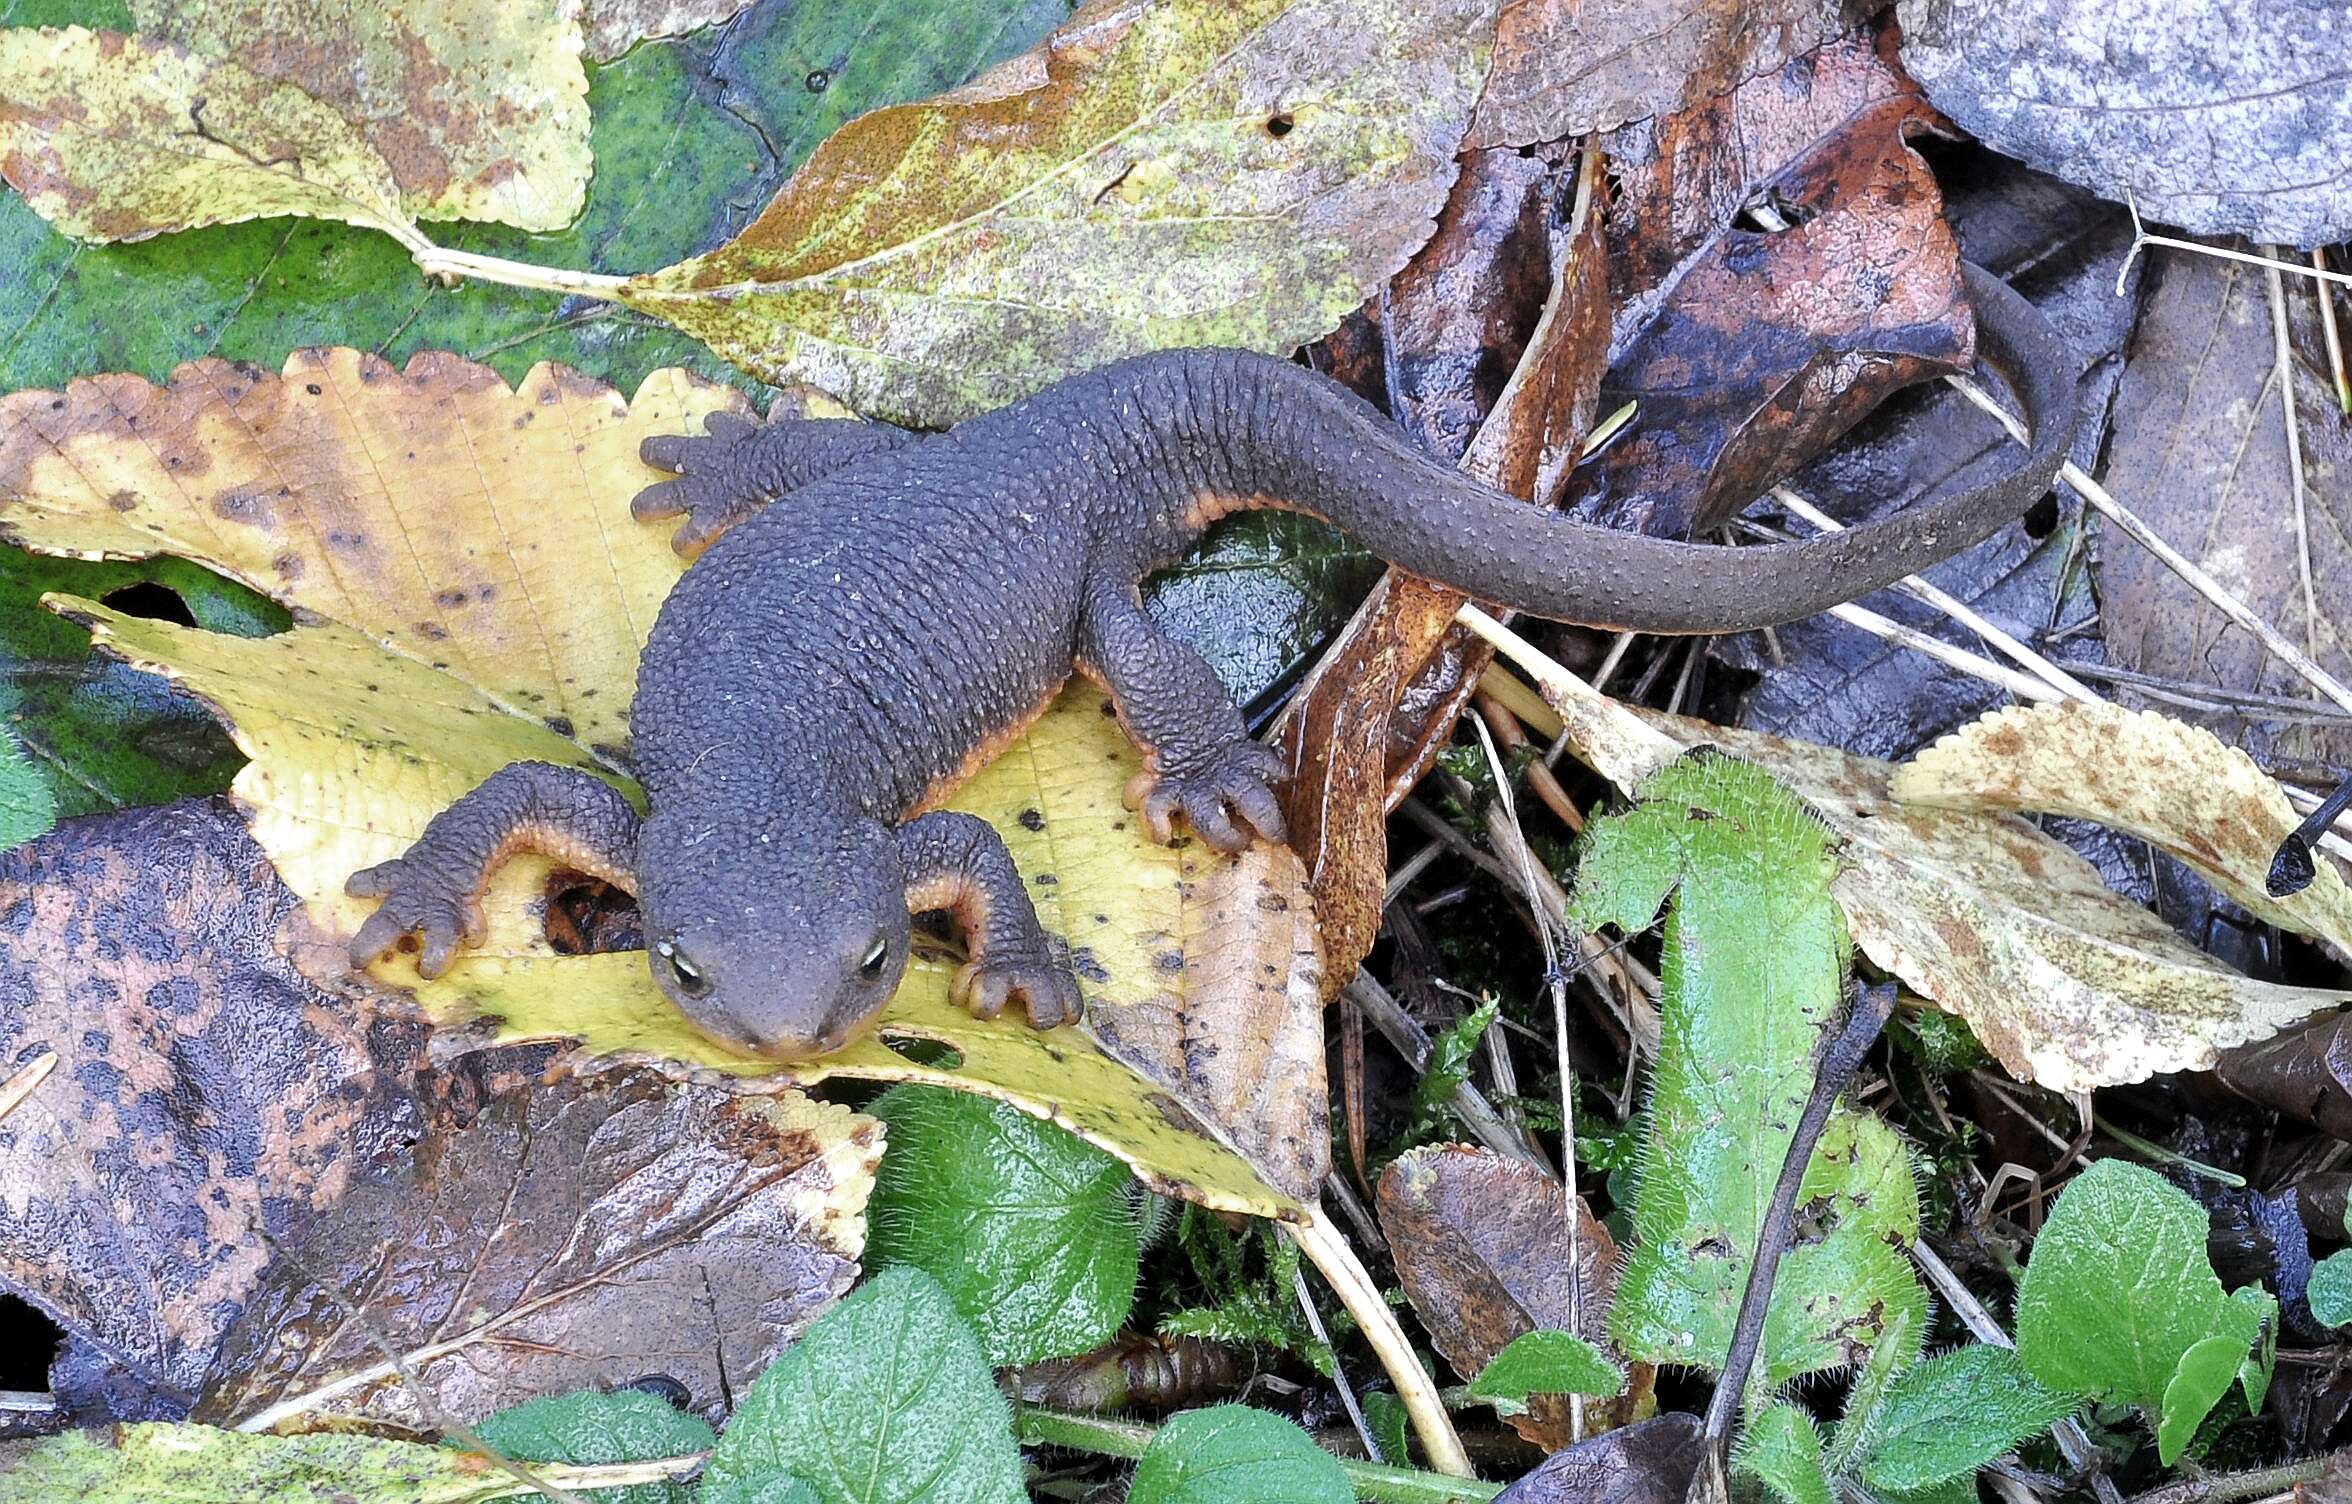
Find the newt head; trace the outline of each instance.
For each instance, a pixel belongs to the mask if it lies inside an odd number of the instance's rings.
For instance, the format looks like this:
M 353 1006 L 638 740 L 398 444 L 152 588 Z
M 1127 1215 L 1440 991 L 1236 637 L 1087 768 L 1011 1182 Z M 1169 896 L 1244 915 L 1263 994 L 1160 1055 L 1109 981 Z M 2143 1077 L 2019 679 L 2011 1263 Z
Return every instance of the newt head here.
M 783 820 L 760 821 L 690 809 L 674 815 L 659 810 L 643 825 L 639 894 L 650 967 L 656 984 L 699 1030 L 726 1047 L 790 1063 L 837 1051 L 864 1032 L 894 994 L 906 968 L 911 933 L 899 852 L 891 830 L 864 818 L 824 830 L 815 850 L 805 829 Z

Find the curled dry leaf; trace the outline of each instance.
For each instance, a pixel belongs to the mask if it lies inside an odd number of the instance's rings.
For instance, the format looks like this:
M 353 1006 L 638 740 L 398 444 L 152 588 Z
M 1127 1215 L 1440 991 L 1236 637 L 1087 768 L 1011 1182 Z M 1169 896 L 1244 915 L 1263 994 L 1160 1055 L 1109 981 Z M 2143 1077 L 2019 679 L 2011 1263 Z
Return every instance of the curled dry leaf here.
M 1519 643 L 1511 656 L 1542 683 L 1544 699 L 1507 675 L 1490 671 L 1487 685 L 1548 736 L 1566 722 L 1578 756 L 1628 793 L 1684 750 L 1709 745 L 1760 764 L 1805 801 L 1839 839 L 1840 872 L 1832 884 L 1857 946 L 1876 964 L 1963 1020 L 2012 1074 L 2064 1093 L 2135 1081 L 2157 1073 L 2209 1069 L 2222 1049 L 2268 1036 L 2313 1012 L 2352 1001 L 2352 994 L 2276 985 L 2247 978 L 2193 948 L 2152 914 L 2107 890 L 2090 864 L 2021 818 L 1906 805 L 1891 793 L 1892 766 L 1879 760 L 1620 705 Z
M 628 499 L 654 475 L 635 456 L 643 435 L 685 431 L 741 399 L 672 370 L 650 377 L 634 402 L 559 368 L 538 367 L 511 393 L 490 370 L 445 356 L 419 356 L 404 372 L 346 350 L 297 353 L 283 377 L 213 361 L 183 367 L 168 387 L 112 376 L 0 400 L 0 535 L 51 552 L 190 556 L 254 584 L 312 617 L 279 636 L 248 640 L 126 616 L 90 602 L 59 602 L 115 654 L 163 672 L 219 709 L 249 759 L 231 791 L 316 929 L 301 954 L 319 976 L 341 976 L 340 946 L 370 907 L 342 894 L 349 873 L 401 853 L 436 812 L 508 761 L 533 757 L 620 777 L 637 650 L 681 564 L 661 531 L 629 522 Z M 1322 1182 L 1327 1151 L 1314 920 L 1293 854 L 1263 845 L 1238 858 L 1148 843 L 1118 798 L 1139 761 L 1096 692 L 1080 687 L 951 803 L 999 825 L 1045 915 L 1077 948 L 1091 1031 L 1036 1032 L 1015 1021 L 978 1022 L 947 1001 L 948 961 L 918 963 L 883 1022 L 886 1036 L 946 1042 L 961 1066 L 918 1065 L 872 1038 L 797 1073 L 930 1081 L 985 1092 L 1069 1127 L 1125 1159 L 1161 1188 L 1221 1207 L 1290 1215 Z M 658 995 L 638 954 L 558 956 L 544 939 L 551 864 L 527 855 L 507 864 L 488 895 L 486 943 L 428 984 L 399 956 L 375 966 L 446 1027 L 477 1023 L 488 1038 L 578 1038 L 586 1049 L 763 1076 L 775 1066 L 716 1048 Z
M 1453 622 L 1465 595 L 1391 568 L 1312 670 L 1288 709 L 1281 744 L 1291 762 L 1283 793 L 1290 838 L 1304 856 L 1324 936 L 1327 986 L 1343 986 L 1378 935 L 1387 873 L 1386 816 L 1428 769 L 1476 684 L 1492 650 Z M 1547 298 L 1517 369 L 1462 460 L 1464 469 L 1500 489 L 1548 504 L 1557 497 L 1593 416 L 1608 325 L 1601 219 L 1589 197 L 1564 235 Z M 1462 191 L 1472 198 L 1397 282 L 1409 318 L 1385 333 L 1393 341 L 1432 335 L 1441 348 L 1463 332 L 1439 319 L 1414 316 L 1413 306 L 1455 280 L 1486 280 L 1480 265 L 1522 254 L 1492 220 L 1471 210 L 1480 199 L 1519 218 L 1510 195 L 1487 192 L 1508 170 L 1475 168 Z M 1457 350 L 1456 382 L 1421 411 L 1465 409 L 1475 399 L 1464 389 L 1477 367 Z
M 1611 1347 L 1606 1325 L 1621 1262 L 1615 1241 L 1576 1196 L 1575 1263 L 1571 1269 L 1568 1198 L 1561 1184 L 1526 1164 L 1469 1145 L 1443 1145 L 1414 1150 L 1391 1162 L 1378 1183 L 1377 1210 L 1404 1290 L 1434 1345 L 1464 1380 L 1471 1380 L 1516 1337 L 1533 1330 L 1571 1331 L 1622 1361 Z M 1572 1442 L 1568 1397 L 1540 1394 L 1508 1422 L 1525 1439 L 1550 1453 Z M 1647 1400 L 1655 1372 L 1648 1364 L 1632 1364 L 1627 1390 L 1615 1399 L 1585 1401 L 1589 1430 L 1621 1424 Z
M 248 1298 L 192 1418 L 259 1431 L 298 1416 L 357 1415 L 423 1430 L 437 1426 L 379 1345 L 389 1346 L 442 1412 L 471 1420 L 530 1398 L 662 1373 L 686 1386 L 691 1410 L 714 1417 L 726 1409 L 730 1385 L 759 1372 L 844 1293 L 858 1276 L 868 1198 L 884 1141 L 878 1121 L 791 1090 L 738 1096 L 719 1086 L 671 1085 L 649 1071 L 627 1071 L 505 1090 L 460 1122 L 433 1123 L 395 1170 L 354 1187 L 329 1214 L 285 1235 L 298 1257 L 277 1262 Z
M 751 0 L 588 0 L 584 20 L 587 57 L 601 63 L 616 59 L 640 42 L 678 36 L 729 21 L 749 6 Z
M 2151 254 L 2146 295 L 2125 356 L 2102 479 L 2145 521 L 2338 677 L 2352 677 L 2352 427 L 2334 402 L 2315 302 L 2299 279 L 2286 279 L 2292 357 L 2284 374 L 2298 411 L 2305 521 L 2299 538 L 2267 279 L 2255 268 L 2161 250 Z M 2142 547 L 2118 545 L 2100 550 L 2096 560 L 2103 633 L 2121 663 L 2146 674 L 2309 701 L 2309 686 Z M 2341 721 L 2282 726 L 2254 716 L 2202 716 L 2227 739 L 2261 754 L 2352 764 L 2352 731 Z M 2300 553 L 2307 542 L 2317 618 L 2306 608 Z
M 36 212 L 70 236 L 93 241 L 136 240 L 167 231 L 286 214 L 338 220 L 412 237 L 389 165 L 357 128 L 302 90 L 258 76 L 233 62 L 202 57 L 164 42 L 71 27 L 0 29 L 0 172 Z
M 1600 132 L 1698 104 L 1759 75 L 1769 74 L 1867 18 L 1876 5 L 1861 0 L 1513 0 L 1506 0 L 1497 19 L 1494 62 L 1466 143 L 1475 147 L 1522 146 Z
M 560 230 L 580 211 L 591 167 L 587 91 L 578 8 L 571 4 L 532 3 L 485 7 L 473 0 L 341 0 L 332 7 L 254 0 L 130 0 L 135 32 L 181 45 L 200 56 L 234 61 L 258 76 L 298 87 L 351 122 L 388 162 L 403 206 L 417 219 L 487 219 L 529 230 Z
M 68 1415 L 89 1422 L 178 1410 L 209 1377 L 221 1342 L 273 1260 L 260 1235 L 339 1202 L 375 1155 L 396 1154 L 420 1114 L 412 1082 L 423 1061 L 423 1030 L 403 1020 L 397 1000 L 360 985 L 330 993 L 302 975 L 269 942 L 298 906 L 232 812 L 218 801 L 193 801 L 80 821 L 0 858 L 0 915 L 8 916 L 0 957 L 0 1061 L 19 1062 L 44 1052 L 61 1066 L 0 1127 L 0 1287 L 45 1311 L 69 1339 L 52 1381 Z
M 745 232 L 713 252 L 635 279 L 620 294 L 630 305 L 673 323 L 764 379 L 808 381 L 873 415 L 940 425 L 1000 405 L 1076 370 L 1124 355 L 1183 345 L 1232 345 L 1283 353 L 1331 329 L 1425 241 L 1455 173 L 1454 156 L 1490 52 L 1494 0 L 1179 0 L 1147 6 L 1096 0 L 1034 50 L 937 99 L 872 112 L 834 132 Z
M 2346 111 L 2342 60 L 2352 48 L 2352 13 L 2326 0 L 2192 0 L 2163 6 L 2160 24 L 2146 24 L 2148 13 L 2091 0 L 1902 0 L 1903 60 L 1941 111 L 1996 150 L 2112 199 L 2134 198 L 2145 216 L 2198 231 L 2313 246 L 2352 238 L 2352 111 Z
M 2103 704 L 2063 703 L 1998 710 L 1931 745 L 1895 773 L 1891 794 L 1909 804 L 1978 811 L 2039 812 L 2073 816 L 2129 832 L 2176 856 L 2265 923 L 2326 939 L 2352 952 L 2352 890 L 2333 861 L 2320 860 L 2313 884 L 2292 897 L 2273 899 L 2264 882 L 2278 844 L 2300 821 L 2276 783 L 2249 758 L 2207 732 L 2164 715 Z
M 1579 514 L 1678 538 L 1714 527 L 1824 447 L 1902 386 L 1970 366 L 1975 329 L 1960 282 L 1958 254 L 1932 173 L 1907 138 L 1933 121 L 1932 111 L 1894 65 L 1891 45 L 1862 32 L 1828 43 L 1781 75 L 1762 76 L 1725 98 L 1654 124 L 1655 161 L 1627 173 L 1624 206 L 1612 219 L 1621 317 L 1601 406 L 1638 403 L 1636 425 L 1579 475 Z M 1787 222 L 1784 229 L 1755 229 L 1743 211 L 1761 197 Z

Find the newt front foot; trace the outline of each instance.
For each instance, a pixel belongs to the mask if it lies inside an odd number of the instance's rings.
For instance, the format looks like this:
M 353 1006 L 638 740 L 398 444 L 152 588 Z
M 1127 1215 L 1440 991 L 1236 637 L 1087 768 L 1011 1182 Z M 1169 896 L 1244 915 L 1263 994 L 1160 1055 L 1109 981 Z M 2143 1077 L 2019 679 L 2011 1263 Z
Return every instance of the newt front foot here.
M 1077 1020 L 1083 1008 L 1082 997 L 1065 942 L 1058 936 L 1041 932 L 1033 942 L 1010 943 L 1000 940 L 988 945 L 984 953 L 960 969 L 950 985 L 950 998 L 978 1018 L 995 1019 L 1010 1003 L 1021 1003 L 1033 1028 L 1048 1029 Z
M 460 945 L 475 946 L 487 936 L 482 908 L 478 865 L 454 860 L 421 842 L 406 855 L 356 872 L 347 880 L 345 891 L 351 897 L 384 899 L 382 905 L 364 922 L 349 944 L 352 965 L 362 970 L 412 932 L 423 940 L 416 968 L 427 981 L 444 973 Z
M 1240 740 L 1219 747 L 1202 767 L 1180 771 L 1144 770 L 1130 779 L 1124 792 L 1126 806 L 1139 811 L 1153 839 L 1166 845 L 1174 839 L 1173 816 L 1180 811 L 1201 839 L 1221 852 L 1246 850 L 1254 836 L 1279 845 L 1286 837 L 1286 827 L 1272 783 L 1286 770 L 1280 751 L 1255 741 Z

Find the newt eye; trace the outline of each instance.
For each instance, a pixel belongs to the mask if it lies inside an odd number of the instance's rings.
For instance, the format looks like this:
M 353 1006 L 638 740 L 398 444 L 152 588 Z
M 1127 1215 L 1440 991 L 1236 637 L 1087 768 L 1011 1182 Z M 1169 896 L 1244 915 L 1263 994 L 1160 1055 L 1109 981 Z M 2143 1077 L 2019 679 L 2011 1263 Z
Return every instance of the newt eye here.
M 655 952 L 669 974 L 671 980 L 681 994 L 698 998 L 708 993 L 711 987 L 710 978 L 670 941 L 665 940 L 655 943 Z
M 870 949 L 858 965 L 858 971 L 861 977 L 870 981 L 879 979 L 883 972 L 888 956 L 888 942 L 886 937 L 877 937 Z

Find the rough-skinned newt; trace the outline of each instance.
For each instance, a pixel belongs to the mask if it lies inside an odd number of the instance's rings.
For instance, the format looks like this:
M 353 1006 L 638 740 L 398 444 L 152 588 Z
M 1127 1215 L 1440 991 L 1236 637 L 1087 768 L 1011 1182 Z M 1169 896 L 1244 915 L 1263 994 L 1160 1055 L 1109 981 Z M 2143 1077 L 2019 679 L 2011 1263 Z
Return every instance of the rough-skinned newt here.
M 642 519 L 682 516 L 680 551 L 706 547 L 666 599 L 643 654 L 632 710 L 633 753 L 652 812 L 644 819 L 605 781 L 543 762 L 510 765 L 436 817 L 406 855 L 354 875 L 348 891 L 385 900 L 351 945 L 361 965 L 416 930 L 427 977 L 481 932 L 480 893 L 495 866 L 516 849 L 539 849 L 637 895 L 656 983 L 702 1030 L 727 1044 L 789 1061 L 837 1049 L 871 1021 L 901 981 L 913 913 L 946 908 L 961 924 L 973 957 L 954 983 L 958 1000 L 985 1017 L 1017 1001 L 1040 1028 L 1075 1018 L 1081 999 L 1065 953 L 1041 927 L 1003 842 L 982 820 L 933 808 L 949 788 L 1028 725 L 1075 669 L 1103 683 L 1147 764 L 1130 795 L 1154 837 L 1169 840 L 1176 815 L 1221 850 L 1284 837 L 1274 751 L 1249 739 L 1235 704 L 1206 663 L 1143 612 L 1138 582 L 1180 556 L 1210 521 L 1237 508 L 1288 508 L 1326 519 L 1388 561 L 1481 598 L 1554 619 L 1671 634 L 1745 630 L 1808 616 L 1934 564 L 2019 517 L 2046 491 L 2068 446 L 2076 402 L 2073 361 L 2039 313 L 1991 275 L 1968 268 L 1982 352 L 2022 401 L 2033 437 L 2015 469 L 1865 526 L 1801 542 L 1732 549 L 1594 528 L 1490 490 L 1416 449 L 1368 403 L 1306 367 L 1232 350 L 1148 354 L 1087 372 L 935 437 L 852 421 L 710 419 L 708 436 L 648 439 L 644 459 L 679 476 L 646 489 L 633 508 Z

